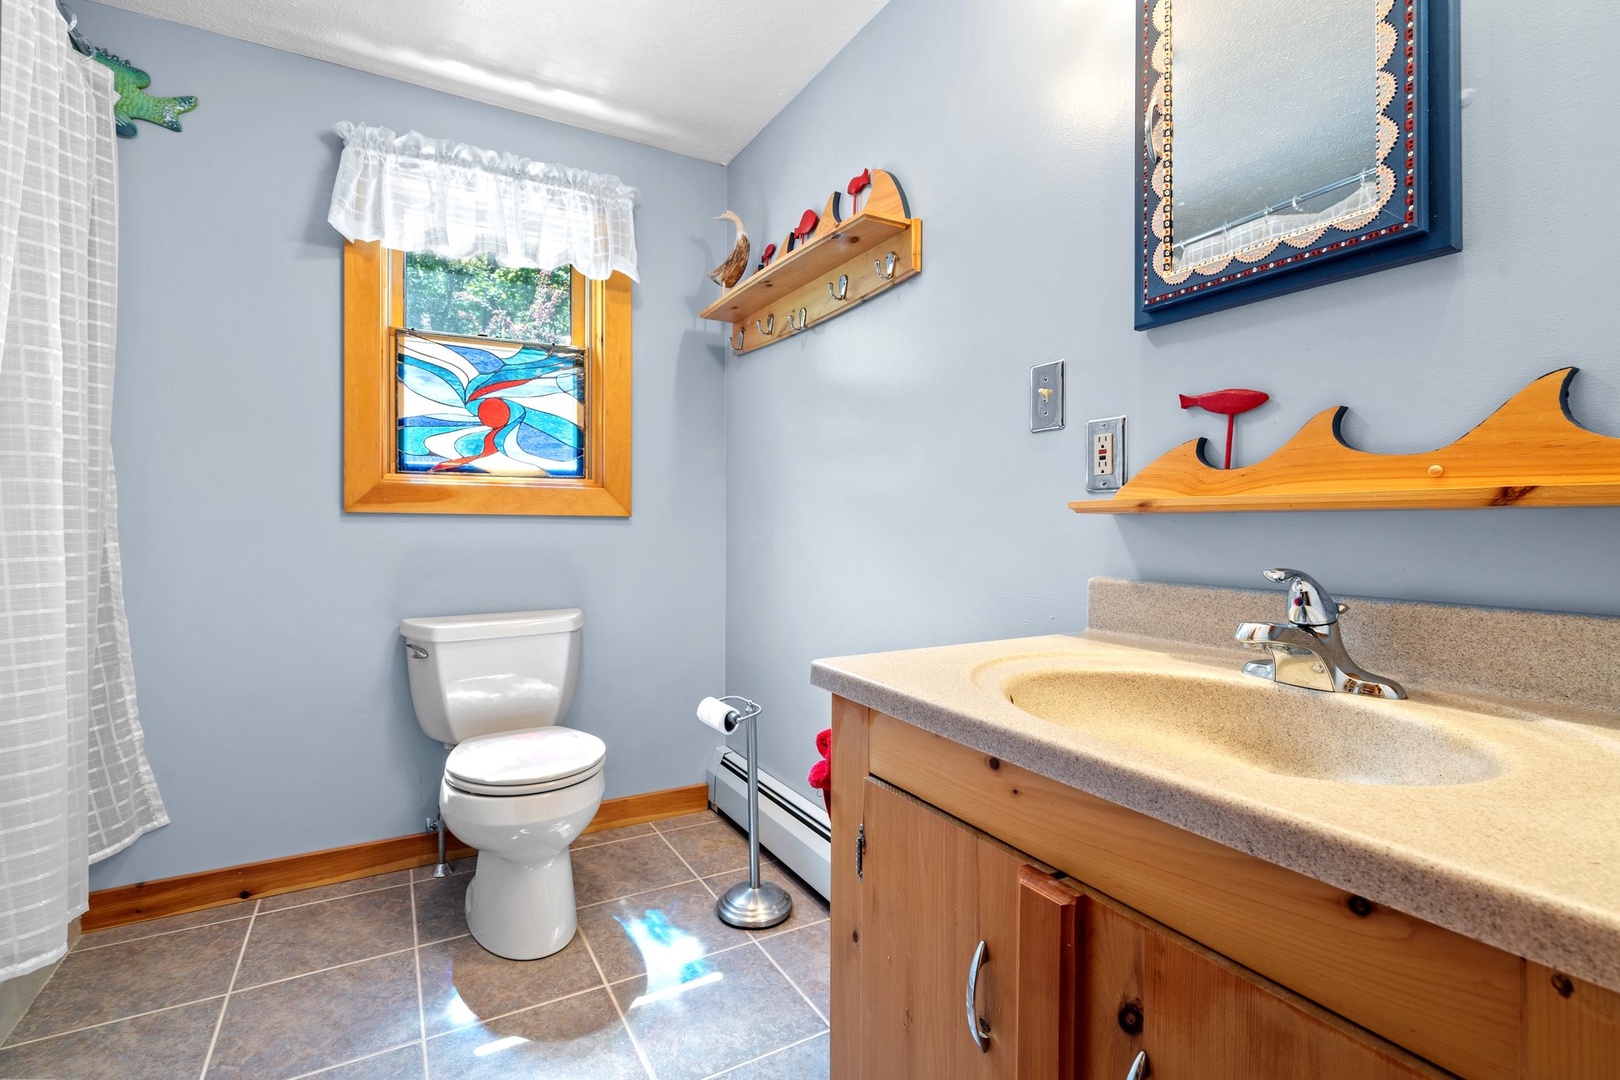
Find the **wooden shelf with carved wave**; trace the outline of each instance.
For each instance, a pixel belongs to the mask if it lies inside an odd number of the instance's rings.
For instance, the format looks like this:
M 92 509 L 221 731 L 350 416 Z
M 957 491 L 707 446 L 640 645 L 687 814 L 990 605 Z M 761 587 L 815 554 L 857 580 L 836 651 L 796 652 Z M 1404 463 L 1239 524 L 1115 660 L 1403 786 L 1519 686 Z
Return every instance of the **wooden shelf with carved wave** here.
M 738 283 L 702 312 L 703 319 L 730 323 L 731 350 L 741 355 L 771 345 L 830 319 L 920 273 L 922 266 L 922 220 L 911 216 L 902 190 L 889 172 L 871 170 L 869 192 L 860 211 L 843 220 L 839 215 L 843 192 L 833 192 L 813 231 L 798 245 Z M 783 243 L 784 249 L 796 239 L 791 234 Z
M 1577 369 L 1565 367 L 1537 379 L 1470 432 L 1449 446 L 1428 453 L 1385 455 L 1357 450 L 1345 444 L 1339 430 L 1345 407 L 1320 412 L 1274 454 L 1251 466 L 1222 470 L 1205 462 L 1203 438 L 1181 445 L 1150 464 L 1111 497 L 1068 503 L 1076 513 L 1117 514 L 1359 509 L 1620 506 L 1620 439 L 1588 431 L 1571 418 L 1567 406 L 1568 387 Z

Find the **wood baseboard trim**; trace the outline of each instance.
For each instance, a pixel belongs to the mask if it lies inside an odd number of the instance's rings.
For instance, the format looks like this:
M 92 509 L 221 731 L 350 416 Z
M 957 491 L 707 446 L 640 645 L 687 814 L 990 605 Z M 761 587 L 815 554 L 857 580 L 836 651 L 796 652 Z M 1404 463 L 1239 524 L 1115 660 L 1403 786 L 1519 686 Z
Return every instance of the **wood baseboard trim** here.
M 105 889 L 91 893 L 81 927 L 88 932 L 432 864 L 437 860 L 437 840 L 433 834 L 421 833 Z M 699 784 L 604 801 L 584 833 L 593 833 L 697 812 L 707 808 L 707 785 Z M 452 835 L 447 842 L 447 858 L 462 858 L 475 852 Z

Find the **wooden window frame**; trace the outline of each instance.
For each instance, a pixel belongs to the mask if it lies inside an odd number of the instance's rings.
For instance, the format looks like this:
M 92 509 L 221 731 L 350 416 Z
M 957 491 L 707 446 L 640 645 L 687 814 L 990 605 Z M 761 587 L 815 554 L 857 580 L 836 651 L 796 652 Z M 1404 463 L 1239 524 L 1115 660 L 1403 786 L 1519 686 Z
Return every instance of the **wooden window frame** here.
M 372 243 L 347 242 L 344 259 L 344 509 L 348 512 L 536 515 L 626 517 L 631 513 L 632 385 L 631 282 L 622 272 L 601 283 L 573 274 L 573 339 L 586 349 L 586 406 L 584 478 L 479 476 L 462 473 L 406 473 L 397 470 L 397 333 L 404 325 L 404 253 Z

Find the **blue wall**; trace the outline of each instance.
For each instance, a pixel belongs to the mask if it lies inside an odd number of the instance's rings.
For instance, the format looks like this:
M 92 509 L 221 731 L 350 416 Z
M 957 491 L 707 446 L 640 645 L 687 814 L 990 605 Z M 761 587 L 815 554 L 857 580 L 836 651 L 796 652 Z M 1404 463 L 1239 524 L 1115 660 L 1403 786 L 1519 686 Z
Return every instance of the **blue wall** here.
M 1571 362 L 1581 365 L 1570 406 L 1591 428 L 1620 436 L 1620 379 L 1614 289 L 1604 253 L 1619 232 L 1620 114 L 1608 105 L 1620 8 L 1594 2 L 1539 7 L 1491 0 L 1463 5 L 1463 84 L 1478 92 L 1464 119 L 1466 250 L 1461 254 L 1141 333 L 1131 330 L 1136 208 L 1133 49 L 1138 5 L 1114 0 L 1006 0 L 995 4 L 893 0 L 728 168 L 729 201 L 757 235 L 777 236 L 867 165 L 894 171 L 926 226 L 923 275 L 820 329 L 728 363 L 728 686 L 773 706 L 761 756 L 767 770 L 802 783 L 829 700 L 806 681 L 812 657 L 1082 628 L 1087 578 L 1095 574 L 1258 587 L 1263 566 L 1304 566 L 1337 592 L 1620 614 L 1620 510 L 1341 513 L 1080 518 L 1064 504 L 1083 495 L 1085 418 L 1128 414 L 1131 462 L 1138 467 L 1189 437 L 1223 434 L 1221 418 L 1177 409 L 1176 393 L 1256 385 L 1274 401 L 1242 421 L 1237 454 L 1250 463 L 1277 447 L 1317 410 L 1348 403 L 1347 438 L 1369 451 L 1419 451 L 1452 442 L 1534 377 Z M 1057 435 L 1028 433 L 1028 366 L 1067 357 L 1069 428 Z
M 397 623 L 404 616 L 579 605 L 587 613 L 581 686 L 568 722 L 608 741 L 608 797 L 698 782 L 713 735 L 691 719 L 691 704 L 723 683 L 725 541 L 723 375 L 716 335 L 697 319 L 723 229 L 712 221 L 726 194 L 722 167 L 139 16 L 77 3 L 87 36 L 151 72 L 154 93 L 201 96 L 178 136 L 143 124 L 138 139 L 121 143 L 121 290 L 115 434 L 127 600 L 147 750 L 174 823 L 93 869 L 93 888 L 393 836 L 419 829 L 435 806 L 443 750 L 419 731 L 409 700 Z M 341 239 L 324 221 L 341 143 L 328 130 L 339 119 L 371 122 L 618 175 L 642 191 L 636 221 L 642 281 L 635 291 L 634 516 L 628 520 L 356 515 L 341 513 Z

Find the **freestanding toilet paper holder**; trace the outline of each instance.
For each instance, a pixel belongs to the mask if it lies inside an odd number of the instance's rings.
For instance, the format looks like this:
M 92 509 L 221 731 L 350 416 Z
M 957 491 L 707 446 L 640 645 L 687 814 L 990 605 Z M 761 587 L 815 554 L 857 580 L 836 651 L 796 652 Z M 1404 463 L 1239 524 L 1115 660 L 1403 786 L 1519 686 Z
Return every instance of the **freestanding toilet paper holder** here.
M 757 718 L 762 710 L 759 704 L 749 699 L 736 696 L 704 699 L 697 710 L 701 719 L 727 734 L 741 724 L 747 724 L 749 880 L 735 885 L 719 898 L 715 909 L 721 922 L 743 929 L 764 929 L 780 924 L 791 915 L 792 896 L 775 883 L 762 882 L 760 875 Z M 711 702 L 725 707 L 723 712 L 714 708 Z

